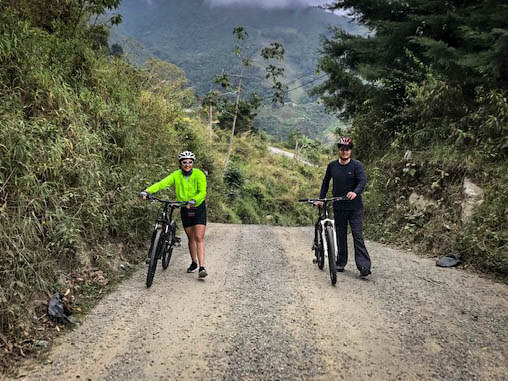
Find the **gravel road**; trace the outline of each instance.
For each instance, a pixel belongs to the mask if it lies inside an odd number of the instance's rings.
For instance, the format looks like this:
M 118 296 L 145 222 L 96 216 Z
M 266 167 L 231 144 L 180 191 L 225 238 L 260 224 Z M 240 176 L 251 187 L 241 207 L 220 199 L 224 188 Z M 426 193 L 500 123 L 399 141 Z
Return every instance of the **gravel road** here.
M 373 275 L 367 280 L 360 279 L 352 262 L 340 273 L 336 288 L 330 285 L 327 268 L 322 272 L 313 264 L 311 251 L 312 229 L 243 225 L 209 224 L 206 237 L 208 278 L 199 281 L 196 274 L 185 273 L 189 260 L 184 236 L 181 248 L 176 248 L 167 271 L 158 270 L 152 288 L 146 289 L 144 267 L 100 303 L 77 328 L 57 341 L 44 364 L 34 363 L 24 366 L 18 379 L 36 380 L 307 380 L 508 380 L 508 287 L 458 269 L 439 269 L 433 260 L 371 242 L 366 242 L 373 261 Z
M 270 146 L 268 146 L 268 150 L 273 153 L 278 155 L 282 155 L 288 157 L 292 159 L 294 159 L 295 155 L 294 153 L 286 151 L 276 147 Z M 317 165 L 313 164 L 306 160 L 301 158 L 298 158 L 298 160 L 306 165 L 311 166 L 315 166 Z

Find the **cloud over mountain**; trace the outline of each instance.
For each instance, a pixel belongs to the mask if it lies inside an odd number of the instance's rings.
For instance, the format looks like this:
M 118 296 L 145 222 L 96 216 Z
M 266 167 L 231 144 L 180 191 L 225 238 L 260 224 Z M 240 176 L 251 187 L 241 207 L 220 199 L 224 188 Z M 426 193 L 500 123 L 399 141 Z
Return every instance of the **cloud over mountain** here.
M 326 0 L 205 0 L 209 5 L 214 6 L 248 5 L 249 6 L 267 8 L 281 8 L 290 7 L 307 6 L 311 6 L 320 5 L 326 3 Z

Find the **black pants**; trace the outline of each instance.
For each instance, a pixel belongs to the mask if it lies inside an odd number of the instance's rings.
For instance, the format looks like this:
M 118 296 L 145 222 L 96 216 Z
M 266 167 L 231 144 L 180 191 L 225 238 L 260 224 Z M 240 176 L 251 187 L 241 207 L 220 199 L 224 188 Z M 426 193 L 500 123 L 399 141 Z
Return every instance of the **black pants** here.
M 338 259 L 337 264 L 340 266 L 346 266 L 348 258 L 347 237 L 347 233 L 348 221 L 350 223 L 354 244 L 356 265 L 358 269 L 363 268 L 371 269 L 371 264 L 370 257 L 364 242 L 363 231 L 363 209 L 353 210 L 338 210 L 334 209 L 334 215 L 338 245 Z

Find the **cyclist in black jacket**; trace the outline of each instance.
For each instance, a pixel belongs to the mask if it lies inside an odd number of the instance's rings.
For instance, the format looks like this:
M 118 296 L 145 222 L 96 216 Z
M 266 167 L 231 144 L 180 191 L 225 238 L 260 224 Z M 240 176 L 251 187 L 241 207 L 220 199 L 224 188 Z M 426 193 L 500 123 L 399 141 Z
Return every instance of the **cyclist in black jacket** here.
M 325 198 L 329 188 L 329 182 L 333 178 L 333 184 L 332 193 L 334 197 L 346 196 L 350 201 L 335 201 L 333 206 L 338 246 L 337 271 L 343 272 L 346 265 L 348 257 L 347 242 L 347 225 L 350 224 L 354 243 L 356 265 L 362 277 L 368 276 L 371 272 L 371 262 L 370 257 L 364 242 L 363 231 L 363 206 L 361 194 L 367 184 L 367 179 L 364 168 L 361 162 L 351 159 L 351 154 L 353 146 L 352 139 L 343 136 L 338 143 L 338 160 L 333 161 L 328 164 L 325 176 L 322 183 L 320 194 L 320 198 Z

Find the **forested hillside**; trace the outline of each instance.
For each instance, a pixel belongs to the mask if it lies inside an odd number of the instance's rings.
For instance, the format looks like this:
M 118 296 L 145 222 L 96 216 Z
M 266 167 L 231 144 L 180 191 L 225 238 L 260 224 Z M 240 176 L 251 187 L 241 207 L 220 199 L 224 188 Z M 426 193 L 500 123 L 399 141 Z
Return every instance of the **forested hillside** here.
M 347 1 L 334 2 L 333 9 L 348 9 L 353 16 L 372 30 L 368 39 L 337 29 L 333 37 L 324 41 L 319 67 L 330 76 L 317 90 L 330 111 L 351 118 L 359 158 L 366 163 L 371 179 L 366 197 L 370 236 L 376 239 L 419 247 L 423 253 L 445 254 L 453 251 L 460 254 L 465 261 L 490 272 L 508 276 L 508 102 L 508 5 L 503 1 L 436 1 L 413 0 L 404 2 L 365 1 Z M 478 203 L 471 218 L 466 214 L 467 185 L 478 184 L 484 201 Z
M 319 43 L 321 35 L 327 34 L 329 26 L 338 26 L 352 33 L 360 33 L 363 29 L 344 17 L 338 17 L 317 8 L 298 6 L 294 8 L 269 9 L 247 6 L 211 6 L 204 0 L 137 1 L 125 0 L 119 9 L 124 21 L 112 30 L 111 43 L 118 43 L 123 47 L 128 60 L 140 65 L 149 57 L 154 56 L 182 67 L 188 75 L 191 85 L 202 96 L 212 88 L 214 76 L 223 70 L 239 72 L 240 67 L 232 67 L 235 42 L 232 33 L 233 27 L 242 26 L 248 31 L 250 49 L 254 51 L 272 41 L 282 42 L 286 51 L 284 64 L 285 72 L 285 82 L 291 90 L 321 77 L 316 72 L 316 66 L 319 56 Z M 310 86 L 304 86 L 288 93 L 286 99 L 290 105 L 280 108 L 267 107 L 261 110 L 255 122 L 258 127 L 284 139 L 293 132 L 299 131 L 313 138 L 319 137 L 325 142 L 327 129 L 333 131 L 342 125 L 337 119 L 325 113 L 323 107 L 317 103 L 317 97 L 311 97 L 306 93 Z M 258 62 L 251 67 L 246 80 L 247 91 L 257 91 L 262 97 L 270 95 L 269 83 L 263 80 L 264 63 Z M 270 104 L 268 98 L 264 104 Z
M 83 313 L 113 285 L 128 274 L 123 269 L 131 268 L 143 257 L 158 206 L 140 203 L 137 192 L 176 169 L 177 153 L 188 148 L 196 153 L 198 167 L 208 172 L 208 193 L 209 217 L 211 221 L 278 224 L 282 225 L 305 224 L 311 222 L 312 210 L 297 208 L 297 199 L 311 194 L 319 181 L 312 171 L 289 160 L 269 156 L 263 136 L 247 133 L 236 137 L 228 171 L 223 175 L 223 162 L 230 131 L 215 130 L 212 134 L 200 121 L 199 113 L 189 118 L 183 108 L 195 103 L 194 92 L 187 88 L 185 73 L 176 66 L 160 61 L 152 61 L 142 68 L 132 66 L 119 57 L 110 54 L 108 46 L 108 30 L 112 23 L 120 21 L 118 17 L 104 19 L 99 23 L 88 23 L 108 8 L 114 10 L 119 1 L 38 1 L 0 1 L 0 169 L 0 357 L 0 369 L 7 366 L 14 357 L 28 355 L 55 332 L 55 324 L 47 316 L 47 302 L 51 293 L 68 291 L 67 302 L 76 313 Z

